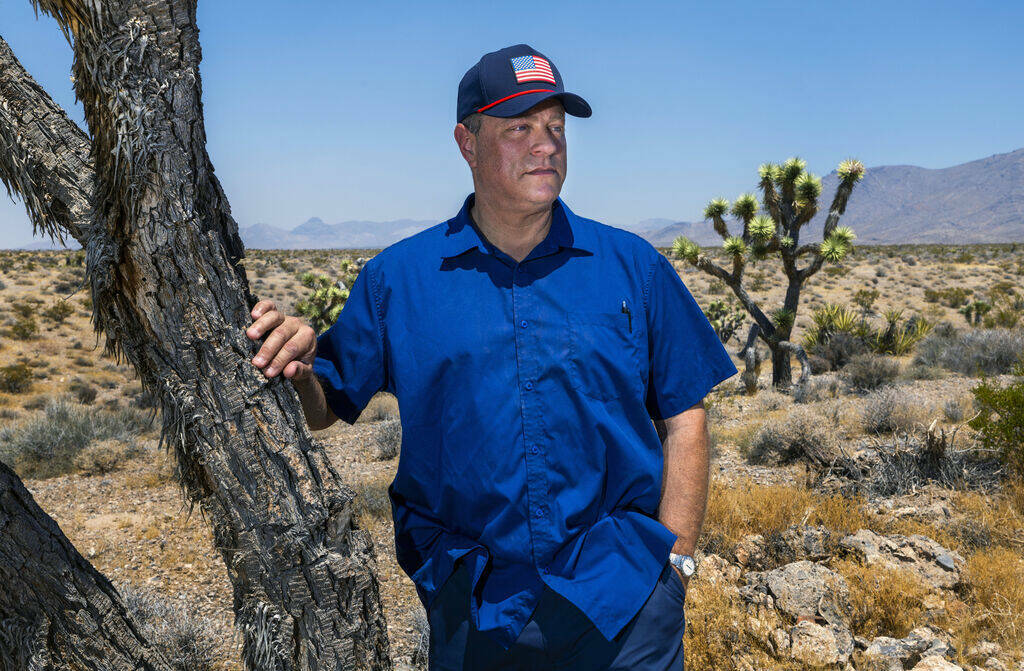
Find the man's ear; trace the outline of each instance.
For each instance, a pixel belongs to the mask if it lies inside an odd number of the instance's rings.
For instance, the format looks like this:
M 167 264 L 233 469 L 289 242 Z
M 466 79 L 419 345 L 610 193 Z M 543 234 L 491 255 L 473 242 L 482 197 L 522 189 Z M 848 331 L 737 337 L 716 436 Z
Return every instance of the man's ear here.
M 476 167 L 477 158 L 476 153 L 476 143 L 477 137 L 466 128 L 462 123 L 457 123 L 454 129 L 454 137 L 456 142 L 463 157 L 471 169 Z

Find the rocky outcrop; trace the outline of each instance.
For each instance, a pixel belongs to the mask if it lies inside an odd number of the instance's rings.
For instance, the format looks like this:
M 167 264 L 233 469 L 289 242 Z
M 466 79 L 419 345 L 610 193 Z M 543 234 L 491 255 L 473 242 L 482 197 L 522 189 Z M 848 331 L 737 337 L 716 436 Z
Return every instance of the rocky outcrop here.
M 839 543 L 841 549 L 856 556 L 869 565 L 880 565 L 910 572 L 932 587 L 940 589 L 952 589 L 961 583 L 961 571 L 966 561 L 959 554 L 920 534 L 909 535 L 893 534 L 883 536 L 866 529 L 860 529 L 854 534 L 842 538 Z
M 770 571 L 747 573 L 745 586 L 740 589 L 741 598 L 756 610 L 760 630 L 771 629 L 767 640 L 780 657 L 788 657 L 814 667 L 823 667 L 846 663 L 854 651 L 853 638 L 848 625 L 851 614 L 848 586 L 842 576 L 825 567 L 806 560 L 801 560 Z M 777 620 L 777 626 L 771 627 L 773 619 Z

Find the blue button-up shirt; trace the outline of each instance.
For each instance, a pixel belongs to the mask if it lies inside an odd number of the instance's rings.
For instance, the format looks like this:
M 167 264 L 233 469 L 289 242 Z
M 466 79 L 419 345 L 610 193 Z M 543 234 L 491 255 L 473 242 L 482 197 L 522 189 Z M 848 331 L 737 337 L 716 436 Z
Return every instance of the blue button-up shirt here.
M 388 490 L 395 524 L 397 558 L 427 609 L 461 558 L 473 575 L 469 607 L 475 626 L 509 648 L 526 624 L 546 585 L 574 603 L 610 641 L 638 612 L 654 588 L 677 536 L 658 520 L 664 451 L 652 419 L 668 418 L 689 408 L 737 370 L 704 314 L 667 258 L 639 235 L 577 216 L 558 198 L 547 237 L 519 263 L 486 240 L 469 214 L 475 194 L 471 194 L 456 217 L 395 243 L 369 260 L 357 277 L 336 323 L 318 337 L 314 367 L 333 413 L 353 424 L 372 396 L 383 389 L 398 397 L 403 441 L 396 475 Z

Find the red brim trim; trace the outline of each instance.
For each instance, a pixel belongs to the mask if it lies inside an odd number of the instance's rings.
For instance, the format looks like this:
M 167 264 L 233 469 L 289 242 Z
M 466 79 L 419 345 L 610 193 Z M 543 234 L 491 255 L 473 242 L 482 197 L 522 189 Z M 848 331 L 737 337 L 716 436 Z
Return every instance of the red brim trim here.
M 550 89 L 534 89 L 519 92 L 509 95 L 477 109 L 476 112 L 481 112 L 503 102 L 515 97 L 527 94 L 541 92 L 557 92 Z

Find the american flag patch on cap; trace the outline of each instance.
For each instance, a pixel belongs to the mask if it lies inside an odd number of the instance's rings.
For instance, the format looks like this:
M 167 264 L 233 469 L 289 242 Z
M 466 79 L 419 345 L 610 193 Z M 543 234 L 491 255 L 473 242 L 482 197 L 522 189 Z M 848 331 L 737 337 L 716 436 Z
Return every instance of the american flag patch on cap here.
M 545 58 L 538 56 L 528 56 L 521 56 L 510 59 L 516 78 L 517 83 L 533 81 L 544 81 L 556 86 L 556 82 L 550 64 Z

